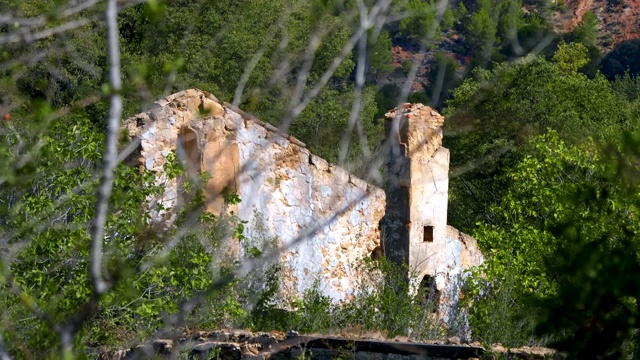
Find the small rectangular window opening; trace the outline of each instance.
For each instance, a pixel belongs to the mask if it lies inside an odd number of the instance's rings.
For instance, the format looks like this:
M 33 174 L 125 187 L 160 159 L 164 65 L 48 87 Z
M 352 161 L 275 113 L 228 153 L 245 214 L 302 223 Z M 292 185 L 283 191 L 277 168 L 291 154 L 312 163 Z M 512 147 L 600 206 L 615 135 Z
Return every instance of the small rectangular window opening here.
M 432 226 L 424 226 L 423 241 L 424 242 L 432 243 L 434 239 L 433 233 L 434 229 L 434 227 Z

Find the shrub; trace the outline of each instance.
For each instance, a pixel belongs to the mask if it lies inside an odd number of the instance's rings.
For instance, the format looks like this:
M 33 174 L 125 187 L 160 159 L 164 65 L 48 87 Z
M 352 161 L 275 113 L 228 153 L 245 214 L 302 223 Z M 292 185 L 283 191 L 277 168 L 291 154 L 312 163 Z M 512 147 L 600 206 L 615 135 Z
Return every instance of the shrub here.
M 249 319 L 250 328 L 255 331 L 269 331 L 275 329 L 282 331 L 294 330 L 303 333 L 313 333 L 322 332 L 327 333 L 346 332 L 353 335 L 353 332 L 377 332 L 389 337 L 406 336 L 418 339 L 432 339 L 440 335 L 443 330 L 434 314 L 435 299 L 423 289 L 412 290 L 408 268 L 388 261 L 383 258 L 379 262 L 368 259 L 360 266 L 358 273 L 362 274 L 356 281 L 355 295 L 352 301 L 335 304 L 320 291 L 318 282 L 299 299 L 283 299 L 279 291 L 278 271 L 271 272 L 266 288 Z

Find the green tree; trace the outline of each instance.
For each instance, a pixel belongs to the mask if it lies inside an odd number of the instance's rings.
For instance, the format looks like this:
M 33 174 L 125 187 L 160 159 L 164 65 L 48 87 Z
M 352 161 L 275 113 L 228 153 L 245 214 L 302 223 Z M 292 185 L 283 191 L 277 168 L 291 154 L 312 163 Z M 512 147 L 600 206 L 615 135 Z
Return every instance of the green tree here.
M 350 106 L 353 100 L 355 88 L 346 85 L 340 90 L 328 89 L 322 92 L 317 99 L 313 100 L 292 126 L 291 131 L 302 140 L 313 153 L 320 154 L 330 161 L 335 162 L 338 158 L 338 149 L 332 139 L 335 139 L 336 134 L 342 134 L 346 129 L 350 111 Z M 368 138 L 368 146 L 374 146 L 382 141 L 383 131 L 383 122 L 373 122 L 377 109 L 375 98 L 375 88 L 366 86 L 362 94 L 362 110 L 358 120 L 362 127 L 364 135 Z M 353 133 L 348 160 L 358 162 L 358 159 L 362 159 L 361 146 L 357 133 Z
M 491 210 L 495 215 L 493 224 L 482 224 L 474 234 L 489 257 L 482 271 L 492 284 L 487 291 L 491 294 L 509 289 L 511 300 L 520 306 L 513 309 L 513 319 L 536 313 L 539 335 L 548 336 L 557 348 L 569 352 L 572 359 L 596 358 L 596 354 L 610 358 L 620 358 L 624 342 L 631 339 L 632 329 L 637 327 L 635 302 L 640 293 L 640 284 L 632 274 L 640 267 L 638 256 L 640 248 L 640 206 L 635 179 L 620 175 L 619 169 L 627 168 L 633 177 L 638 173 L 629 158 L 625 159 L 619 149 L 612 149 L 611 157 L 590 141 L 579 145 L 570 145 L 560 139 L 555 131 L 532 140 L 532 149 L 507 175 L 511 185 L 500 203 Z M 472 311 L 473 322 L 481 328 L 489 326 L 487 314 L 493 305 L 492 301 L 480 300 Z M 486 282 L 477 276 L 481 290 Z M 529 337 L 536 334 L 530 329 Z
M 581 43 L 587 47 L 589 62 L 582 68 L 582 72 L 591 77 L 595 76 L 602 58 L 600 51 L 596 45 L 596 41 L 598 36 L 598 32 L 597 28 L 598 24 L 597 19 L 591 11 L 587 11 L 583 16 L 582 21 L 570 32 L 564 34 L 560 37 L 567 43 Z
M 597 141 L 609 142 L 616 141 L 623 130 L 631 128 L 634 123 L 628 102 L 614 93 L 609 82 L 602 75 L 591 79 L 583 74 L 563 71 L 565 64 L 551 63 L 542 58 L 529 56 L 514 63 L 499 65 L 493 71 L 477 70 L 475 79 L 467 79 L 453 91 L 453 99 L 447 102 L 445 132 L 445 146 L 451 149 L 453 178 L 450 183 L 451 223 L 467 231 L 471 230 L 478 220 L 492 222 L 487 207 L 500 201 L 506 184 L 501 182 L 503 170 L 513 165 L 523 154 L 517 149 L 532 136 L 545 132 L 547 128 L 555 129 L 562 138 L 577 144 L 592 135 Z
M 460 82 L 457 72 L 459 66 L 455 59 L 447 54 L 437 53 L 435 55 L 436 66 L 431 67 L 427 74 L 428 84 L 427 88 L 425 90 L 431 100 L 430 105 L 439 108 L 449 96 L 451 90 Z
M 522 51 L 520 54 L 515 53 L 514 55 L 528 54 L 538 46 L 541 41 L 555 37 L 554 33 L 540 16 L 534 13 L 527 17 L 525 22 L 518 30 L 517 39 Z
M 589 62 L 588 55 L 588 51 L 586 47 L 580 43 L 573 43 L 567 44 L 561 43 L 553 57 L 553 60 L 558 68 L 562 71 L 571 74 L 576 74 L 578 70 Z
M 594 13 L 590 11 L 584 13 L 581 21 L 578 25 L 569 35 L 569 40 L 572 42 L 581 42 L 587 44 L 594 45 L 597 39 L 598 33 L 597 29 L 598 23 L 597 19 Z
M 422 0 L 409 0 L 406 4 L 407 17 L 401 20 L 400 27 L 400 32 L 405 36 L 409 37 L 419 43 L 425 44 L 435 39 L 439 36 L 439 22 L 437 21 L 436 14 L 437 10 L 433 0 L 426 1 Z
M 500 1 L 497 5 L 499 13 L 498 18 L 498 22 L 497 37 L 501 42 L 500 46 L 504 49 L 509 49 L 512 54 L 519 55 L 523 54 L 523 50 L 518 48 L 521 46 L 518 38 L 519 30 L 526 24 L 524 14 L 522 10 L 522 1 Z
M 639 63 L 640 55 L 640 39 L 621 41 L 616 47 L 603 58 L 599 67 L 603 74 L 609 78 L 609 80 L 613 80 L 618 76 L 622 76 L 628 71 L 630 77 L 635 78 L 640 72 L 640 67 Z
M 471 16 L 467 27 L 467 31 L 465 35 L 465 41 L 468 45 L 472 54 L 485 62 L 492 57 L 497 45 L 500 41 L 497 37 L 498 24 L 494 16 L 494 5 L 491 0 L 478 0 L 477 9 Z
M 388 31 L 382 30 L 375 42 L 370 46 L 371 72 L 375 80 L 383 76 L 387 75 L 393 71 L 393 56 L 391 50 L 392 45 L 390 36 Z
M 391 109 L 397 106 L 400 100 L 401 92 L 400 87 L 394 84 L 386 84 L 377 91 L 375 95 L 375 99 L 377 107 L 377 112 L 374 118 L 374 121 L 378 121 L 384 119 L 384 115 Z
M 300 45 L 295 21 L 285 18 L 285 1 L 277 1 L 261 4 L 255 1 L 225 1 L 206 4 L 199 2 L 183 1 L 167 2 L 163 8 L 161 16 L 151 16 L 145 5 L 138 5 L 128 10 L 121 20 L 120 28 L 127 33 L 123 46 L 125 72 L 135 72 L 136 67 L 144 65 L 147 70 L 145 78 L 147 87 L 154 90 L 154 97 L 158 97 L 166 87 L 170 86 L 168 93 L 194 87 L 209 91 L 226 100 L 231 100 L 236 86 L 253 55 L 263 48 L 266 53 L 272 53 L 277 46 L 280 34 L 287 31 L 287 25 L 293 26 L 292 43 Z M 273 70 L 271 59 L 261 56 L 246 84 L 249 88 L 266 82 Z
M 630 75 L 628 71 L 622 76 L 616 76 L 615 81 L 612 82 L 612 89 L 621 96 L 627 98 L 627 100 L 632 102 L 640 98 L 640 78 L 637 77 L 633 78 Z

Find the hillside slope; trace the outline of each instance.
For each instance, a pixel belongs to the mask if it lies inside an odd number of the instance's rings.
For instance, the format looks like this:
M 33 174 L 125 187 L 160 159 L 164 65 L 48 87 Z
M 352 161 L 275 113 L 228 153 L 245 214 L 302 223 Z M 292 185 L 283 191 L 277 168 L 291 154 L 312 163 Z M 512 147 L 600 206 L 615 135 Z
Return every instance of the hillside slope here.
M 598 45 L 608 51 L 621 41 L 640 38 L 640 0 L 565 0 L 565 9 L 556 14 L 555 24 L 558 31 L 570 31 L 578 25 L 587 11 L 591 11 L 596 15 L 598 22 Z

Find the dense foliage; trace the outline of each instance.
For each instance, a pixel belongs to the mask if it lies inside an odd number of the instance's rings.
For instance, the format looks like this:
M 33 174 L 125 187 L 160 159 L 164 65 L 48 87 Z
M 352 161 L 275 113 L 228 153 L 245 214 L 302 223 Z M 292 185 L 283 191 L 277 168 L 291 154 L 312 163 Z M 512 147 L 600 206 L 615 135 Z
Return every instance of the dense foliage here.
M 447 112 L 450 116 L 446 125 L 449 135 L 444 144 L 451 149 L 453 166 L 459 171 L 460 179 L 452 184 L 451 206 L 453 210 L 450 222 L 468 231 L 479 220 L 491 221 L 488 206 L 499 202 L 506 187 L 500 180 L 505 179 L 501 174 L 521 158 L 520 146 L 534 135 L 544 132 L 549 128 L 555 129 L 561 137 L 573 143 L 583 142 L 588 136 L 604 142 L 616 142 L 624 131 L 635 126 L 637 120 L 632 113 L 630 104 L 612 90 L 611 84 L 601 75 L 591 79 L 577 71 L 586 54 L 580 44 L 562 45 L 551 63 L 542 57 L 529 56 L 515 62 L 499 65 L 491 71 L 480 70 L 453 91 L 453 100 L 448 102 Z M 467 202 L 473 198 L 473 205 Z
M 5 310 L 2 314 L 3 334 L 11 351 L 27 358 L 42 358 L 56 355 L 57 340 L 50 326 L 73 317 L 91 295 L 91 280 L 89 276 L 89 230 L 95 209 L 96 169 L 100 164 L 103 135 L 94 131 L 89 120 L 79 115 L 56 120 L 39 140 L 41 144 L 40 152 L 30 163 L 37 170 L 32 177 L 21 176 L 21 187 L 3 188 L 3 198 L 13 202 L 3 206 L 3 227 L 0 233 L 13 247 L 23 244 L 13 258 L 4 258 L 9 269 L 8 277 L 3 277 L 3 290 L 0 294 L 0 302 Z M 114 188 L 110 203 L 111 210 L 105 229 L 105 240 L 109 247 L 107 258 L 108 271 L 117 282 L 113 291 L 101 299 L 95 313 L 85 325 L 80 339 L 85 345 L 142 341 L 162 324 L 162 313 L 175 313 L 181 301 L 208 287 L 212 282 L 212 263 L 221 239 L 231 233 L 238 220 L 231 218 L 218 218 L 203 212 L 199 182 L 184 186 L 194 192 L 192 204 L 182 209 L 176 228 L 161 235 L 148 225 L 150 214 L 144 208 L 147 196 L 162 194 L 165 185 L 153 183 L 154 174 L 141 172 L 122 163 L 116 170 Z M 177 237 L 177 228 L 191 228 L 165 256 L 157 257 L 166 247 L 163 237 Z M 208 322 L 219 324 L 230 306 L 236 306 L 230 291 L 223 298 L 228 298 Z M 181 175 L 180 165 L 172 161 L 167 170 L 175 176 Z
M 611 80 L 613 80 L 617 77 L 622 76 L 627 72 L 634 78 L 640 73 L 640 65 L 638 65 L 637 59 L 640 54 L 640 39 L 635 39 L 633 40 L 623 41 L 616 45 L 616 47 L 602 59 L 600 66 L 601 72 Z
M 638 117 L 634 83 L 628 76 L 611 84 L 600 74 L 591 79 L 576 71 L 587 62 L 585 46 L 576 43 L 560 46 L 551 63 L 541 57 L 530 57 L 514 63 L 499 65 L 491 71 L 479 71 L 455 90 L 453 100 L 449 102 L 449 130 L 459 132 L 447 140 L 452 150 L 452 163 L 458 166 L 457 179 L 452 179 L 450 220 L 473 233 L 489 259 L 472 277 L 467 290 L 472 296 L 470 320 L 477 336 L 488 342 L 499 342 L 512 346 L 545 342 L 568 352 L 571 358 L 619 358 L 636 354 L 638 281 L 635 275 L 639 268 L 638 218 L 640 209 L 638 186 Z

